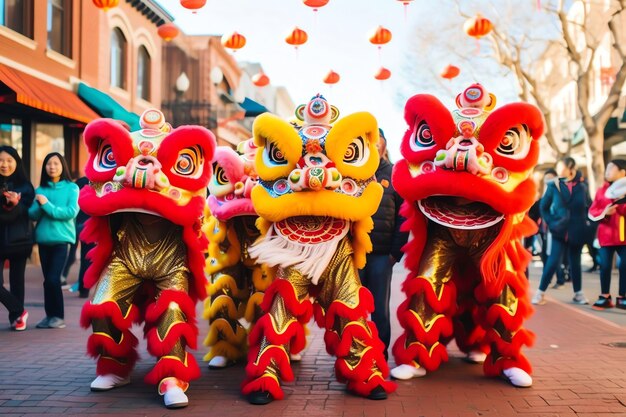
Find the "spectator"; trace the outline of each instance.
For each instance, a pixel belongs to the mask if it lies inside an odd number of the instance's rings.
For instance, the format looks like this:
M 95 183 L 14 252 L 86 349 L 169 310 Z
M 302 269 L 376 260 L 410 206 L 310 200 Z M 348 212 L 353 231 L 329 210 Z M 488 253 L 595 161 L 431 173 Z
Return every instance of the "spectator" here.
M 26 175 L 22 161 L 15 148 L 8 146 L 0 146 L 0 268 L 0 301 L 9 311 L 9 321 L 13 329 L 18 331 L 25 330 L 28 317 L 28 313 L 24 308 L 25 269 L 27 260 L 31 253 L 33 244 L 32 225 L 28 216 L 28 209 L 32 205 L 34 197 L 34 189 Z M 3 266 L 8 259 L 10 269 L 9 274 L 10 292 L 4 288 Z
M 61 154 L 54 152 L 47 155 L 44 159 L 41 172 L 41 182 L 36 191 L 35 202 L 29 210 L 30 217 L 37 222 L 35 233 L 35 241 L 39 247 L 39 252 L 44 280 L 44 304 L 46 317 L 37 324 L 38 328 L 65 328 L 63 297 L 61 286 L 61 275 L 67 258 L 69 246 L 76 240 L 74 220 L 79 210 L 78 205 L 78 186 L 71 181 L 66 161 Z
M 390 321 L 390 290 L 393 266 L 400 260 L 403 254 L 401 248 L 408 240 L 408 232 L 401 232 L 400 227 L 404 219 L 398 214 L 402 200 L 393 187 L 391 181 L 392 170 L 393 166 L 388 159 L 385 136 L 383 131 L 379 128 L 380 138 L 377 145 L 380 157 L 380 163 L 375 175 L 378 182 L 383 186 L 384 192 L 381 202 L 377 211 L 372 217 L 374 222 L 374 227 L 370 235 L 373 246 L 372 252 L 367 255 L 366 266 L 358 272 L 363 285 L 370 290 L 374 299 L 375 310 L 372 314 L 372 320 L 376 325 L 381 340 L 385 345 L 384 355 L 387 360 L 391 334 Z
M 599 221 L 598 230 L 598 239 L 600 246 L 600 272 L 601 294 L 592 307 L 597 310 L 601 310 L 614 307 L 610 292 L 611 277 L 614 255 L 616 251 L 620 259 L 619 268 L 619 287 L 615 305 L 621 309 L 626 309 L 626 250 L 625 229 L 626 203 L 619 203 L 606 197 L 605 193 L 608 187 L 615 181 L 626 176 L 626 159 L 614 159 L 606 165 L 605 176 L 606 181 L 597 192 L 594 200 L 589 210 L 589 218 L 595 221 Z
M 574 293 L 573 302 L 577 304 L 589 304 L 582 290 L 581 252 L 592 223 L 587 218 L 587 211 L 591 201 L 586 183 L 581 180 L 581 175 L 576 169 L 576 164 L 574 159 L 570 157 L 564 157 L 557 162 L 556 169 L 559 178 L 548 185 L 546 192 L 540 203 L 541 214 L 552 236 L 550 253 L 544 266 L 539 288 L 532 299 L 532 303 L 540 305 L 545 304 L 544 295 L 559 265 L 563 252 L 568 251 L 570 266 L 570 274 L 573 285 Z

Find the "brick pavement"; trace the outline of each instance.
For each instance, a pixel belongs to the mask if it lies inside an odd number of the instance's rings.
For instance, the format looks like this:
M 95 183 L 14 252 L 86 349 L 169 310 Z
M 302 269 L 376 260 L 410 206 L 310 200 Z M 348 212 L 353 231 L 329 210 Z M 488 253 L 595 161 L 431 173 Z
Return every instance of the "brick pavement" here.
M 78 319 L 82 300 L 74 294 L 65 292 L 67 328 L 62 330 L 35 329 L 34 325 L 44 316 L 41 277 L 38 267 L 29 264 L 27 272 L 27 308 L 30 314 L 28 331 L 19 333 L 9 331 L 5 317 L 0 322 L 0 416 L 66 415 L 183 416 L 303 416 L 447 416 L 461 417 L 474 416 L 626 416 L 626 327 L 604 320 L 598 320 L 595 314 L 556 301 L 540 307 L 527 324 L 537 335 L 536 347 L 526 350 L 534 368 L 534 387 L 526 389 L 514 388 L 502 380 L 483 378 L 480 366 L 465 364 L 455 347 L 450 347 L 450 361 L 438 371 L 421 379 L 399 382 L 397 391 L 385 401 L 374 402 L 346 394 L 343 385 L 334 380 L 332 359 L 324 352 L 322 332 L 314 328 L 302 362 L 294 365 L 295 382 L 285 384 L 286 399 L 266 406 L 250 406 L 239 394 L 239 385 L 244 373 L 243 364 L 221 371 L 209 371 L 204 365 L 201 379 L 193 383 L 189 391 L 190 406 L 182 410 L 166 410 L 154 387 L 145 385 L 141 380 L 153 362 L 142 343 L 139 348 L 142 357 L 132 375 L 133 383 L 129 386 L 103 393 L 90 393 L 89 384 L 94 377 L 95 365 L 85 354 L 85 343 L 89 333 L 79 328 Z M 394 272 L 394 287 L 398 288 L 404 276 L 400 267 Z M 402 300 L 397 289 L 392 300 L 393 309 Z M 207 323 L 200 319 L 201 338 L 207 333 Z M 203 345 L 195 353 L 199 363 L 206 350 Z M 397 322 L 393 329 L 392 341 L 399 334 Z M 589 290 L 588 297 L 595 297 L 596 293 Z

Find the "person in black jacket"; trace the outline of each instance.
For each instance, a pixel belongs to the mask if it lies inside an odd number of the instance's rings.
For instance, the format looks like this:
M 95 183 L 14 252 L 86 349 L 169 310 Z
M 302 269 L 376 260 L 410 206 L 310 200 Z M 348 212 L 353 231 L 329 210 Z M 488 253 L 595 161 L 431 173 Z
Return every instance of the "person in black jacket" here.
M 34 189 L 27 177 L 20 157 L 15 148 L 6 145 L 0 147 L 0 302 L 6 306 L 9 311 L 9 320 L 13 329 L 18 331 L 25 330 L 28 313 L 24 308 L 25 269 L 27 260 L 31 253 L 33 244 L 32 228 L 27 211 L 34 201 Z M 10 287 L 10 292 L 3 287 L 3 265 L 8 260 L 10 267 L 9 277 Z
M 407 241 L 409 232 L 401 232 L 400 227 L 404 219 L 399 214 L 399 210 L 403 201 L 392 185 L 391 178 L 393 166 L 388 159 L 384 132 L 379 128 L 380 138 L 378 144 L 378 148 L 380 156 L 380 163 L 375 175 L 377 180 L 383 187 L 384 191 L 382 199 L 377 212 L 373 215 L 374 227 L 370 235 L 373 246 L 373 251 L 367 255 L 365 267 L 358 272 L 363 285 L 373 294 L 375 309 L 371 316 L 378 330 L 380 339 L 385 345 L 384 355 L 387 359 L 391 335 L 390 322 L 390 290 L 393 266 L 402 258 L 403 253 L 401 249 Z
M 576 169 L 576 164 L 574 159 L 570 157 L 564 157 L 557 162 L 556 170 L 560 178 L 548 185 L 546 192 L 540 203 L 541 214 L 552 236 L 552 247 L 543 271 L 539 287 L 532 299 L 533 304 L 541 305 L 545 303 L 544 295 L 553 276 L 558 267 L 563 252 L 567 250 L 570 263 L 570 271 L 574 292 L 573 302 L 577 304 L 589 304 L 582 290 L 581 252 L 583 246 L 588 239 L 589 229 L 593 226 L 587 217 L 587 212 L 591 202 L 587 184 L 582 180 L 581 175 Z

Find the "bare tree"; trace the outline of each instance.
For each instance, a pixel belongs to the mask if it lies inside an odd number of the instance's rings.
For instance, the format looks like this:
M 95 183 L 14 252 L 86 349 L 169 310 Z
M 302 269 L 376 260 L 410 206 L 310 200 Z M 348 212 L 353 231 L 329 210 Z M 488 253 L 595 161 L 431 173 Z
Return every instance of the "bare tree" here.
M 582 119 L 583 126 L 587 134 L 585 141 L 589 178 L 591 183 L 599 186 L 603 180 L 605 166 L 603 153 L 604 149 L 604 128 L 618 105 L 622 89 L 626 80 L 626 46 L 620 43 L 626 38 L 625 34 L 619 32 L 624 30 L 624 19 L 626 8 L 626 0 L 613 0 L 609 10 L 606 25 L 611 34 L 611 42 L 613 50 L 618 58 L 618 68 L 615 75 L 615 79 L 604 102 L 596 113 L 592 115 L 589 104 L 591 99 L 590 88 L 593 78 L 593 61 L 599 42 L 597 31 L 590 24 L 590 18 L 585 7 L 583 21 L 579 24 L 569 21 L 563 0 L 559 0 L 558 5 L 554 13 L 558 16 L 563 36 L 562 40 L 571 61 L 575 64 L 576 70 L 574 76 L 577 89 L 577 103 Z M 576 32 L 582 33 L 582 46 L 576 40 Z
M 569 17 L 563 0 L 545 1 L 542 13 L 524 8 L 524 3 L 518 1 L 508 5 L 501 1 L 491 3 L 491 12 L 497 20 L 492 31 L 485 37 L 490 41 L 488 47 L 481 50 L 481 57 L 490 59 L 515 80 L 518 95 L 521 100 L 535 102 L 546 118 L 546 140 L 557 156 L 570 153 L 571 141 L 565 146 L 557 140 L 557 135 L 553 128 L 550 100 L 554 94 L 568 82 L 576 82 L 576 101 L 586 134 L 585 143 L 589 178 L 593 189 L 602 182 L 604 169 L 604 128 L 618 105 L 620 94 L 626 79 L 626 46 L 619 43 L 625 38 L 623 32 L 626 13 L 626 0 L 612 0 L 608 11 L 601 10 L 605 3 L 592 0 L 582 0 L 584 10 L 588 12 L 590 2 L 595 2 L 593 13 L 584 13 L 581 19 L 573 20 Z M 618 67 L 614 81 L 604 102 L 596 113 L 592 114 L 590 108 L 590 87 L 593 80 L 593 70 L 595 52 L 602 38 L 609 31 L 611 35 L 613 49 L 618 60 Z M 467 40 L 460 40 L 462 35 L 457 21 L 445 26 L 438 22 L 439 44 L 446 52 L 469 64 L 475 64 L 477 57 L 468 53 Z M 536 69 L 538 59 L 549 47 L 558 49 L 562 59 L 571 62 L 573 71 L 567 71 L 568 80 L 542 76 Z M 457 16 L 464 19 L 474 16 L 468 9 L 475 4 L 465 1 L 453 0 Z M 431 32 L 421 27 L 418 32 Z M 458 48 L 459 43 L 465 43 L 464 47 Z M 463 68 L 471 68 L 476 65 L 468 65 Z M 487 77 L 483 70 L 482 78 Z

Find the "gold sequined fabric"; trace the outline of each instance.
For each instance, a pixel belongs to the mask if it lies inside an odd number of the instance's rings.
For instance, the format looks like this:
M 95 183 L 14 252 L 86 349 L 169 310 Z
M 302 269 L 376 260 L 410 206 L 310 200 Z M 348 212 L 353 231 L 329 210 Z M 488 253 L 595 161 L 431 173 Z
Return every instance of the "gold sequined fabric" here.
M 123 315 L 126 315 L 139 288 L 147 281 L 152 282 L 157 289 L 157 294 L 167 289 L 187 292 L 190 272 L 186 264 L 186 248 L 182 239 L 182 228 L 162 219 L 149 226 L 145 226 L 132 214 L 125 214 L 116 236 L 117 238 L 110 263 L 104 270 L 96 287 L 92 303 L 96 305 L 111 301 L 117 303 Z M 186 318 L 178 306 L 172 304 L 162 316 L 158 326 L 158 336 L 163 339 L 172 325 L 178 322 L 185 322 Z M 110 321 L 97 319 L 93 321 L 93 332 L 106 333 L 118 341 L 121 334 Z M 184 359 L 184 347 L 175 346 L 171 355 Z M 157 238 L 152 240 L 148 239 L 148 233 Z

